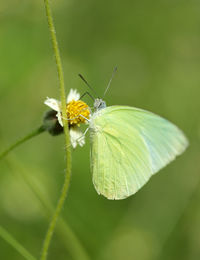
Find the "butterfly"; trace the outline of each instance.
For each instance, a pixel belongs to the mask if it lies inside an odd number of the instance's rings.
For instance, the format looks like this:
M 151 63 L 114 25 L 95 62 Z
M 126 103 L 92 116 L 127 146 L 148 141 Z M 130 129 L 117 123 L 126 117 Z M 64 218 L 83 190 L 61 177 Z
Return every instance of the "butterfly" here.
M 124 199 L 136 193 L 150 178 L 153 175 L 172 161 L 179 155 L 182 154 L 188 145 L 188 141 L 186 137 L 180 129 L 172 123 L 165 119 L 151 112 L 137 108 L 128 106 L 107 106 L 104 100 L 97 98 L 94 103 L 94 113 L 90 116 L 89 124 L 91 143 L 91 168 L 93 183 L 98 194 L 101 194 L 111 200 L 117 200 Z

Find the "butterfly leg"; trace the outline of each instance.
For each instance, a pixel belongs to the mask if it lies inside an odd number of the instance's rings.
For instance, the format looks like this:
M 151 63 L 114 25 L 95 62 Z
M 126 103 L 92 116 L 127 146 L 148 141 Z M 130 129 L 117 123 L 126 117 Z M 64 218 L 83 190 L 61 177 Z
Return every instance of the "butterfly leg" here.
M 78 138 L 73 141 L 77 142 L 79 141 L 83 138 L 84 138 L 87 133 L 89 129 L 89 127 L 84 131 L 83 135 L 82 135 Z M 72 144 L 71 144 L 66 147 L 68 147 L 72 146 Z
M 75 117 L 70 119 L 63 117 L 62 118 L 62 119 L 70 121 L 75 119 L 81 116 L 82 117 L 88 122 L 90 122 L 90 120 L 82 115 L 81 114 Z
M 62 116 L 62 119 L 70 121 L 75 119 L 81 116 L 82 117 L 88 122 L 90 122 L 90 120 L 82 115 L 83 114 L 79 114 L 79 115 L 73 118 L 68 119 L 70 118 L 66 118 Z M 85 108 L 80 111 L 80 112 L 87 109 L 89 109 L 91 108 Z M 90 109 L 90 114 L 91 112 L 91 111 Z

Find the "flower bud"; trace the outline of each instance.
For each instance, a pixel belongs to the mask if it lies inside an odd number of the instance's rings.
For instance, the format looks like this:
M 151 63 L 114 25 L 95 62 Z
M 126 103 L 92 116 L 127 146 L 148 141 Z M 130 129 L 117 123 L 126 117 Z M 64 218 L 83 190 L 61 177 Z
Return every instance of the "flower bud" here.
M 55 136 L 60 134 L 63 133 L 63 127 L 59 124 L 58 119 L 56 115 L 57 115 L 57 112 L 54 110 L 50 110 L 46 112 L 43 118 L 43 126 L 45 130 L 49 132 L 52 136 Z

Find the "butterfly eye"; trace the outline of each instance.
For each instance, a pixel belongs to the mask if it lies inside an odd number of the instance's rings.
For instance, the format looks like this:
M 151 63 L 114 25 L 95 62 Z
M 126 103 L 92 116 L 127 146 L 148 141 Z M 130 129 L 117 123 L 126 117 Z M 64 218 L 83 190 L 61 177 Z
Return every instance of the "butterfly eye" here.
M 97 98 L 96 100 L 95 98 L 94 107 L 97 111 L 98 110 L 102 109 L 106 107 L 106 102 L 101 99 Z

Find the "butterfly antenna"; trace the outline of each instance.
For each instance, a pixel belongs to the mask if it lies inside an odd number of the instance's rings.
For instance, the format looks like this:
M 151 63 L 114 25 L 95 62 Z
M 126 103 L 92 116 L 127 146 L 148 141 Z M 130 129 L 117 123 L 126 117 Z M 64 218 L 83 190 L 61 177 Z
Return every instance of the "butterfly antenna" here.
M 114 77 L 117 70 L 117 67 L 115 67 L 113 71 L 112 75 L 108 84 L 105 90 L 103 97 L 104 98 L 106 93 L 107 93 L 108 90 L 111 84 L 113 77 Z
M 98 97 L 97 93 L 95 91 L 89 84 L 84 77 L 80 74 L 77 75 L 85 82 L 85 83 L 89 88 L 92 92 L 93 91 L 94 94 Z

